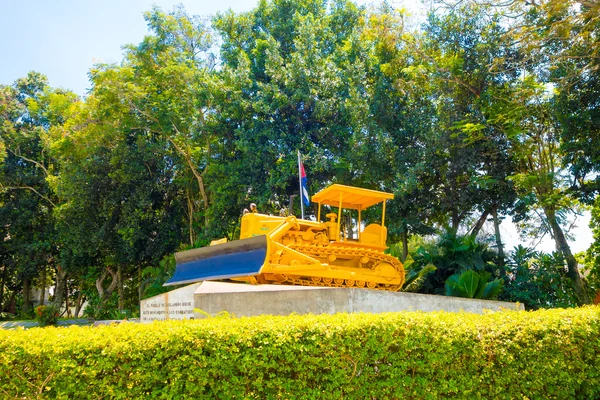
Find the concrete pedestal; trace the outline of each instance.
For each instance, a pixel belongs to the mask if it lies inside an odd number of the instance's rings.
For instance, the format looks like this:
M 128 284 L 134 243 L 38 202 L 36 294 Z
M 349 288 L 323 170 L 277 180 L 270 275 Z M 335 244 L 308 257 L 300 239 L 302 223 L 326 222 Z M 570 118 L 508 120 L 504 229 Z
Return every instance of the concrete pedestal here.
M 482 313 L 486 310 L 494 311 L 511 310 L 524 310 L 523 305 L 514 303 L 431 295 L 352 288 L 335 288 L 271 285 L 257 285 L 203 281 L 141 301 L 140 322 L 150 322 L 155 320 L 204 318 L 203 313 L 193 311 L 196 309 L 212 315 L 224 312 L 240 317 L 268 314 L 272 315 L 307 314 L 324 314 L 365 312 L 372 313 L 407 311 L 437 311 Z

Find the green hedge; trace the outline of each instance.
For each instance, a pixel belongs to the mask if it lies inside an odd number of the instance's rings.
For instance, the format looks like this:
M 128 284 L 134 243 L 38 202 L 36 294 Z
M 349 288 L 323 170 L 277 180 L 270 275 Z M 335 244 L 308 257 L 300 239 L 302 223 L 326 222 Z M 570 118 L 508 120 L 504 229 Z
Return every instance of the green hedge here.
M 157 322 L 147 325 L 133 323 L 102 327 L 36 328 L 26 330 L 0 331 L 0 398 L 90 398 L 328 398 L 379 399 L 398 398 L 421 399 L 456 398 L 475 399 L 572 398 L 589 399 L 600 398 L 600 306 L 579 309 L 496 313 L 484 315 L 443 313 L 346 314 L 314 316 L 264 317 Z

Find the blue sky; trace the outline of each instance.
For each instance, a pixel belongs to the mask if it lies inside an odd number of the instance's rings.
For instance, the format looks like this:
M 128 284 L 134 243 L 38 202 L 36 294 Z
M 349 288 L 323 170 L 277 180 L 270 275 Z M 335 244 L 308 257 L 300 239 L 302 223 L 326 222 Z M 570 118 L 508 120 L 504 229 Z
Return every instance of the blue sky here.
M 24 76 L 32 70 L 45 74 L 49 79 L 51 86 L 60 87 L 71 90 L 78 94 L 83 95 L 89 87 L 87 72 L 97 62 L 119 62 L 122 57 L 121 47 L 126 44 L 138 44 L 148 32 L 142 14 L 156 5 L 167 12 L 175 6 L 182 3 L 189 14 L 196 15 L 213 15 L 220 11 L 231 9 L 237 12 L 247 11 L 257 6 L 258 0 L 221 0 L 217 1 L 197 0 L 61 0 L 0 0 L 0 84 L 11 84 L 17 79 Z M 380 3 L 378 0 L 354 0 L 360 4 Z M 404 1 L 394 1 L 399 4 Z
M 142 13 L 151 9 L 154 3 L 166 11 L 171 10 L 175 4 L 183 4 L 190 14 L 211 15 L 230 8 L 239 12 L 249 10 L 256 6 L 257 0 L 182 1 L 164 0 L 102 0 L 98 1 L 52 0 L 0 0 L 0 84 L 12 84 L 17 78 L 25 76 L 28 71 L 35 70 L 48 76 L 51 86 L 69 89 L 81 95 L 89 88 L 87 73 L 95 62 L 120 62 L 122 53 L 121 46 L 132 43 L 138 44 L 148 31 Z
M 122 57 L 121 47 L 126 44 L 138 44 L 148 32 L 142 13 L 151 9 L 154 4 L 166 11 L 181 3 L 191 15 L 210 15 L 231 9 L 237 12 L 248 11 L 257 5 L 258 0 L 221 0 L 217 1 L 197 0 L 95 0 L 0 0 L 0 84 L 9 85 L 32 70 L 45 74 L 51 86 L 69 89 L 80 95 L 84 95 L 89 87 L 87 72 L 97 62 L 107 63 L 120 61 Z M 585 217 L 577 223 L 578 228 L 573 232 L 578 239 L 570 244 L 575 252 L 585 250 L 592 241 L 588 212 Z M 521 242 L 514 225 L 508 222 L 502 223 L 503 237 L 507 241 L 509 249 Z M 417 0 L 392 0 L 393 5 L 413 7 Z M 553 242 L 547 237 L 537 249 L 551 251 L 554 247 Z M 354 0 L 360 4 L 380 3 L 376 0 Z

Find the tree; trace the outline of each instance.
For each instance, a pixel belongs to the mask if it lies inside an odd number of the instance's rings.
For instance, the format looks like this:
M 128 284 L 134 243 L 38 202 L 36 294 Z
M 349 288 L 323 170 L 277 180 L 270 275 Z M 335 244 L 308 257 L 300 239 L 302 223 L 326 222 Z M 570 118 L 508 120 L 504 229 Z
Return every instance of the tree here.
M 363 85 L 369 108 L 359 114 L 360 124 L 363 128 L 356 133 L 356 145 L 348 156 L 359 172 L 357 184 L 365 186 L 378 181 L 382 189 L 394 192 L 395 197 L 388 206 L 389 240 L 402 242 L 403 248 L 401 260 L 405 261 L 408 255 L 408 242 L 410 234 L 429 234 L 435 232 L 432 228 L 434 216 L 432 202 L 435 198 L 434 189 L 424 178 L 428 176 L 430 161 L 425 151 L 435 134 L 435 106 L 432 100 L 432 86 L 423 72 L 419 57 L 413 55 L 412 48 L 415 33 L 405 31 L 405 14 L 386 5 L 370 12 L 359 40 L 360 51 L 364 60 L 366 76 Z
M 57 282 L 60 283 L 62 275 L 61 267 L 56 258 L 57 250 L 53 220 L 53 210 L 60 201 L 52 186 L 59 170 L 57 162 L 50 154 L 51 141 L 48 135 L 50 127 L 63 124 L 77 98 L 73 93 L 59 89 L 53 89 L 48 86 L 46 76 L 31 71 L 25 78 L 18 79 L 12 87 L 0 87 L 1 100 L 0 119 L 2 123 L 2 142 L 3 156 L 0 183 L 1 208 L 0 213 L 2 220 L 4 245 L 6 249 L 7 260 L 15 267 L 22 285 L 25 313 L 30 307 L 29 292 L 33 279 L 40 275 L 45 279 L 48 265 L 54 267 L 57 275 Z M 64 295 L 59 284 L 55 296 L 55 302 L 61 306 Z
M 480 215 L 470 233 L 476 235 L 488 216 L 508 212 L 514 200 L 514 191 L 506 178 L 512 173 L 512 163 L 507 135 L 489 122 L 489 109 L 494 107 L 501 88 L 516 77 L 516 72 L 508 69 L 516 54 L 505 38 L 505 29 L 497 15 L 489 13 L 485 5 L 469 2 L 464 2 L 430 15 L 424 33 L 425 39 L 421 50 L 437 86 L 439 126 L 439 141 L 433 146 L 436 150 L 433 170 L 440 174 L 444 195 L 438 207 L 449 213 L 449 224 L 454 230 L 474 209 L 479 209 Z M 501 241 L 497 235 L 498 246 L 501 250 Z
M 481 6 L 466 2 L 450 9 L 449 15 L 453 14 L 455 9 L 483 9 L 483 15 L 492 15 L 494 23 L 489 25 L 498 31 L 497 40 L 492 48 L 499 48 L 495 55 L 473 71 L 483 71 L 493 78 L 485 96 L 478 86 L 463 78 L 462 70 L 454 72 L 457 63 L 452 61 L 444 71 L 462 87 L 488 101 L 481 104 L 479 118 L 473 119 L 473 115 L 459 125 L 462 133 L 466 133 L 469 141 L 480 141 L 486 130 L 495 132 L 491 137 L 503 137 L 504 149 L 510 149 L 509 157 L 516 163 L 516 173 L 510 178 L 520 193 L 520 207 L 530 211 L 538 207 L 543 216 L 560 252 L 562 252 L 568 265 L 569 277 L 573 282 L 579 300 L 582 304 L 589 302 L 584 283 L 580 277 L 576 261 L 571 252 L 561 224 L 561 217 L 578 205 L 568 194 L 565 183 L 566 159 L 559 148 L 557 121 L 550 112 L 551 98 L 545 95 L 544 81 L 548 78 L 547 71 L 552 68 L 552 57 L 539 51 L 532 56 L 525 55 L 526 47 L 514 40 L 520 36 L 503 29 L 499 19 L 501 14 L 493 12 L 495 5 L 491 3 Z M 524 14 L 525 31 L 532 27 L 531 15 L 536 15 L 537 10 L 534 5 L 530 10 L 533 14 Z M 464 44 L 458 47 L 463 52 L 472 41 L 463 42 L 469 35 L 460 35 L 455 43 Z M 473 56 L 473 52 L 465 52 L 465 58 Z M 503 168 L 504 174 L 510 173 L 510 169 Z M 528 214 L 519 211 L 520 216 Z M 450 32 L 458 32 L 457 28 Z
M 595 174 L 600 166 L 599 138 L 600 120 L 597 98 L 600 91 L 600 35 L 599 6 L 597 2 L 582 0 L 546 0 L 539 2 L 518 1 L 512 6 L 525 11 L 515 20 L 513 30 L 515 39 L 520 41 L 531 67 L 541 82 L 551 82 L 555 89 L 555 93 L 552 111 L 559 123 L 557 133 L 564 156 L 564 166 L 569 168 L 572 175 L 571 190 L 576 191 L 578 196 L 587 203 L 591 203 L 598 192 L 599 175 Z
M 76 116 L 65 126 L 53 132 L 57 138 L 56 153 L 65 167 L 59 186 L 67 202 L 58 210 L 60 231 L 64 242 L 62 257 L 74 271 L 95 281 L 95 293 L 88 293 L 88 298 L 97 297 L 95 314 L 101 315 L 114 293 L 118 292 L 118 308 L 124 309 L 124 282 L 137 276 L 141 283 L 141 268 L 158 264 L 165 254 L 174 252 L 187 236 L 189 244 L 204 243 L 211 235 L 211 198 L 210 183 L 206 180 L 210 167 L 219 157 L 212 151 L 218 137 L 211 125 L 214 111 L 211 105 L 213 85 L 218 84 L 212 72 L 213 62 L 209 50 L 211 43 L 210 30 L 203 19 L 188 16 L 181 7 L 168 14 L 156 8 L 144 16 L 153 33 L 136 46 L 128 45 L 122 65 L 98 65 L 90 72 L 93 88 Z
M 535 82 L 533 78 L 523 80 L 520 94 L 513 97 L 515 102 L 513 106 L 515 121 L 519 121 L 514 126 L 515 130 L 512 135 L 513 155 L 518 162 L 517 173 L 511 178 L 520 192 L 522 213 L 517 220 L 531 218 L 531 211 L 540 210 L 559 252 L 563 254 L 568 267 L 568 275 L 572 282 L 580 304 L 586 304 L 590 302 L 584 282 L 580 275 L 577 262 L 571 251 L 564 231 L 561 224 L 565 222 L 568 212 L 578 211 L 578 202 L 568 192 L 569 176 L 563 166 L 563 155 L 559 145 L 556 124 L 550 112 L 548 99 L 543 86 Z
M 235 131 L 236 151 L 240 158 L 231 164 L 233 177 L 239 182 L 245 182 L 245 193 L 266 212 L 277 211 L 286 204 L 291 194 L 298 193 L 296 149 L 307 158 L 312 192 L 324 182 L 352 183 L 359 169 L 349 163 L 348 152 L 359 144 L 352 139 L 361 126 L 356 121 L 356 115 L 364 109 L 365 103 L 361 89 L 362 63 L 354 50 L 364 10 L 347 1 L 324 2 L 320 1 L 263 1 L 255 10 L 239 15 L 230 12 L 217 15 L 214 25 L 223 38 L 221 49 L 224 79 L 234 84 L 229 100 L 233 103 L 226 109 L 232 115 L 231 126 Z

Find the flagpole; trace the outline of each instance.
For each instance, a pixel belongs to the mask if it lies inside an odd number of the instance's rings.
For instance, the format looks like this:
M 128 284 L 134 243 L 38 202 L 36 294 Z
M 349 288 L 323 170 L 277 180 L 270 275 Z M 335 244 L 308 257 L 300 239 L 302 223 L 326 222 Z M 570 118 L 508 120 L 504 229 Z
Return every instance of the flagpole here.
M 299 190 L 300 194 L 301 214 L 301 219 L 304 219 L 304 209 L 303 202 L 304 204 L 303 197 L 302 175 L 301 166 L 301 157 L 299 149 L 297 152 L 298 154 L 298 160 L 299 180 Z

